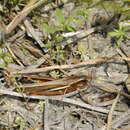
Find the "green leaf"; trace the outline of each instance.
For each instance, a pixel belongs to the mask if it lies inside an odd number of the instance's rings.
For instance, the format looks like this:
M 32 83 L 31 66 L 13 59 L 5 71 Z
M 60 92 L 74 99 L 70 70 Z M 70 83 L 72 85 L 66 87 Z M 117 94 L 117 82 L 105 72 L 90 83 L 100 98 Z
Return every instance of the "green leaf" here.
M 126 35 L 124 36 L 128 39 L 130 39 L 130 36 Z
M 49 41 L 45 44 L 45 48 L 48 48 L 48 50 L 51 46 L 52 45 L 50 41 Z
M 120 45 L 123 40 L 123 36 L 121 36 L 118 40 L 118 42 L 117 40 L 118 47 L 120 47 Z
M 9 63 L 13 62 L 12 58 L 7 56 L 5 56 L 4 59 L 5 62 Z
M 56 8 L 56 13 L 58 18 L 59 24 L 64 24 L 65 23 L 65 19 L 63 14 L 61 10 L 58 8 Z
M 59 72 L 54 70 L 49 73 L 53 78 L 59 78 Z
M 114 28 L 114 32 L 119 33 L 119 30 L 115 29 Z
M 69 25 L 73 22 L 74 18 L 73 16 L 70 16 L 66 24 L 66 26 L 71 26 Z
M 86 19 L 88 18 L 88 13 L 86 9 L 87 8 L 81 8 L 83 9 L 79 9 L 78 13 L 77 11 L 77 16 L 81 15 L 82 16 Z
M 119 36 L 118 32 L 111 32 L 108 34 L 112 37 L 119 37 Z
M 123 28 L 122 24 L 119 24 L 119 29 L 121 32 Z
M 55 31 L 55 29 L 51 27 L 44 23 L 43 25 L 46 30 L 50 33 L 53 34 Z
M 71 18 L 70 16 L 65 26 L 65 29 L 66 31 L 75 32 L 75 29 L 69 25 L 73 22 L 74 18 L 72 15 Z
M 74 32 L 76 31 L 73 27 L 69 26 L 66 26 L 65 28 L 67 31 Z

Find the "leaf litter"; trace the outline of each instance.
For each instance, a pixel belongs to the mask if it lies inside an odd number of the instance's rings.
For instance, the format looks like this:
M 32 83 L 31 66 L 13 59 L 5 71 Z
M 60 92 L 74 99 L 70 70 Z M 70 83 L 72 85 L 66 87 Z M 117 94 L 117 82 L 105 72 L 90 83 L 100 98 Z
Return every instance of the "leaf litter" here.
M 75 130 L 122 129 L 129 130 L 130 115 L 129 105 L 130 94 L 129 96 L 130 89 L 129 80 L 130 54 L 129 37 L 125 38 L 121 36 L 123 40 L 116 44 L 117 39 L 115 38 L 113 43 L 112 39 L 108 33 L 118 28 L 118 24 L 126 24 L 129 18 L 127 15 L 123 17 L 120 12 L 121 16 L 117 15 L 117 12 L 106 10 L 105 6 L 109 3 L 102 3 L 100 7 L 94 5 L 100 5 L 100 3 L 94 3 L 89 7 L 88 3 L 80 2 L 58 1 L 36 0 L 32 0 L 27 3 L 21 3 L 17 4 L 5 3 L 0 2 L 0 10 L 1 24 L 0 43 L 1 46 L 0 51 L 0 103 L 0 129 L 10 129 L 33 130 L 37 129 L 52 130 L 72 129 Z M 10 6 L 10 12 L 8 12 L 6 6 Z M 8 21 L 13 17 L 12 21 Z M 127 28 L 127 36 L 129 32 Z

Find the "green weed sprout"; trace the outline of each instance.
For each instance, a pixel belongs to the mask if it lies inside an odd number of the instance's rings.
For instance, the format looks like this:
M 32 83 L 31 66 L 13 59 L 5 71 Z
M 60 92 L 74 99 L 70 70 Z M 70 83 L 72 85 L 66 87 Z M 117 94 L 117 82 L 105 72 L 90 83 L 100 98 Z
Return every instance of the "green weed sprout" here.
M 56 10 L 57 19 L 58 17 L 59 26 L 53 27 L 48 26 L 45 22 L 43 25 L 47 31 L 51 34 L 53 34 L 57 31 L 70 31 L 74 32 L 76 30 L 74 28 L 70 26 L 71 22 L 73 22 L 74 18 L 74 16 L 70 16 L 68 20 L 66 20 L 62 12 L 58 7 Z
M 109 34 L 111 37 L 115 37 L 118 38 L 117 43 L 118 47 L 120 47 L 120 45 L 124 38 L 130 39 L 130 35 L 129 37 L 126 32 L 129 30 L 130 30 L 130 26 L 125 26 L 124 28 L 122 24 L 119 24 L 119 29 L 114 29 L 114 31 L 109 33 Z

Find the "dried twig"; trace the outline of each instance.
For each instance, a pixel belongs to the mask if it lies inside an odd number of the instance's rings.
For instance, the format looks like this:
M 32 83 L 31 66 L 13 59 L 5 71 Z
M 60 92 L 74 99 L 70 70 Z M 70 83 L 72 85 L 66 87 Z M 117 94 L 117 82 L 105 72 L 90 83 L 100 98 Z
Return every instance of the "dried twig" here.
M 30 69 L 27 70 L 25 69 L 18 72 L 18 74 L 22 74 L 33 73 L 45 72 L 50 71 L 56 69 L 70 69 L 82 67 L 88 65 L 96 64 L 99 63 L 112 60 L 125 60 L 130 61 L 130 58 L 122 57 L 116 57 L 104 58 L 105 57 L 102 58 L 90 59 L 84 62 L 83 62 L 76 64 L 72 65 L 74 64 L 68 65 L 57 65 L 41 68 L 34 69 L 32 70 L 33 69 L 28 70 Z
M 43 100 L 48 99 L 61 101 L 72 104 L 80 106 L 84 108 L 90 109 L 90 110 L 99 112 L 103 113 L 107 113 L 105 114 L 109 113 L 109 110 L 104 109 L 100 107 L 95 107 L 85 103 L 76 101 L 72 99 L 66 98 L 62 99 L 64 98 L 61 96 L 48 96 L 50 97 L 46 96 L 29 96 L 25 94 L 23 94 L 24 96 L 24 98 L 37 99 Z M 0 94 L 11 95 L 9 96 L 23 97 L 22 95 L 16 92 L 8 91 L 9 90 L 4 90 L 0 89 Z M 122 113 L 118 112 L 115 111 L 113 114 L 115 115 L 119 115 Z M 66 94 L 65 97 L 69 97 L 72 95 Z
M 10 46 L 10 44 L 6 42 L 7 43 L 5 43 L 7 48 L 8 48 L 9 51 L 12 56 L 12 57 L 21 67 L 25 67 L 24 66 L 15 55 L 11 49 Z
M 19 30 L 18 32 L 11 37 L 8 38 L 7 41 L 8 42 L 10 43 L 11 41 L 11 43 L 15 41 L 16 39 L 24 37 L 25 33 L 25 31 L 23 31 Z
M 107 113 L 105 114 L 109 113 L 109 110 L 103 109 L 105 108 L 97 107 L 81 102 L 82 101 L 76 101 L 72 99 L 68 98 L 63 98 L 65 99 L 60 100 L 56 98 L 50 100 L 56 100 L 60 101 L 71 104 L 75 105 L 88 109 L 92 111 L 98 111 L 96 112 Z M 116 111 L 112 114 L 117 115 L 119 115 L 121 113 Z M 49 99 L 49 98 L 48 97 L 48 99 Z
M 12 32 L 23 19 L 35 8 L 37 7 L 46 1 L 47 0 L 39 0 L 41 1 L 35 0 L 31 0 L 28 4 L 27 6 L 26 4 L 26 6 L 13 20 L 6 28 L 6 35 L 7 35 Z
M 94 32 L 100 28 L 94 27 L 96 28 L 91 28 L 87 30 L 83 30 L 78 32 L 77 35 L 75 32 L 75 35 L 71 37 L 67 40 L 60 42 L 54 44 L 61 46 L 61 48 L 63 48 L 67 45 L 74 43 L 80 40 L 93 33 Z M 100 29 L 103 28 L 101 25 Z
M 109 112 L 107 126 L 107 130 L 110 130 L 112 126 L 111 127 L 112 117 L 113 113 L 116 105 L 119 99 L 120 95 L 120 93 L 118 93 L 117 97 L 115 99 Z
M 26 20 L 25 18 L 24 23 L 27 29 L 28 33 L 30 33 L 32 36 L 34 38 L 41 48 L 42 48 L 43 44 L 44 45 L 42 41 L 41 41 L 39 37 L 35 31 L 33 27 L 27 18 Z

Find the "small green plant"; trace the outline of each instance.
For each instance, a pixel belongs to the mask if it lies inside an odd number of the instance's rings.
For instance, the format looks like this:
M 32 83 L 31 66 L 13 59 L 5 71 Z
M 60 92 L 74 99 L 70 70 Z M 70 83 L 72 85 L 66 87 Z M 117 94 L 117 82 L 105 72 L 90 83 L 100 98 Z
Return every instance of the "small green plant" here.
M 26 1 L 20 0 L 22 1 L 16 0 L 3 0 L 3 7 L 6 8 L 7 8 L 7 5 L 10 5 L 12 7 L 16 5 L 23 6 L 24 6 L 26 5 L 22 3 Z
M 82 61 L 83 59 L 84 61 L 87 51 L 86 53 L 86 48 L 84 44 L 83 43 L 79 43 L 78 45 L 78 49 L 77 54 L 79 54 Z
M 13 63 L 13 59 L 11 54 L 9 53 L 4 44 L 3 44 L 1 48 L 0 49 L 0 57 L 3 61 L 3 64 L 0 64 L 4 67 L 5 67 L 9 64 L 7 63 Z
M 58 19 L 59 25 L 55 27 L 52 27 L 48 26 L 45 22 L 43 25 L 46 30 L 51 34 L 54 34 L 55 32 L 62 31 L 70 31 L 74 32 L 75 30 L 72 26 L 71 28 L 71 24 L 70 26 L 71 22 L 73 22 L 74 18 L 74 16 L 70 16 L 68 20 L 66 20 L 62 12 L 58 7 L 56 10 L 56 14 Z
M 77 12 L 76 16 L 82 15 L 80 16 L 82 16 L 86 19 L 88 19 L 88 13 L 86 9 L 87 8 L 81 8 L 83 9 L 79 8 L 79 10 Z
M 51 34 L 54 34 L 55 30 L 56 31 L 55 27 L 52 27 L 48 26 L 45 22 L 43 25 L 46 30 Z
M 130 35 L 129 37 L 126 32 L 129 30 L 130 30 L 130 26 L 123 27 L 122 24 L 119 24 L 119 29 L 114 29 L 114 31 L 109 33 L 109 34 L 111 37 L 115 37 L 118 38 L 117 42 L 119 48 L 120 46 L 120 45 L 124 38 L 130 39 Z
M 54 70 L 49 73 L 51 77 L 56 78 L 56 79 L 59 78 L 60 74 L 59 71 L 55 70 Z
M 64 54 L 64 49 L 63 51 L 59 45 L 57 47 L 56 45 L 56 50 L 54 52 L 54 57 L 52 57 L 53 60 L 60 61 L 64 59 L 63 52 Z
M 11 0 L 7 1 L 9 0 L 4 0 L 3 2 L 4 8 L 8 3 L 13 5 L 17 3 L 19 1 L 15 0 Z
M 58 28 L 62 31 L 70 31 L 74 32 L 76 30 L 70 26 L 71 22 L 73 22 L 74 18 L 73 16 L 70 16 L 68 20 L 66 20 L 62 12 L 59 8 L 56 9 L 56 13 L 59 23 L 59 24 Z
M 19 117 L 15 120 L 15 124 L 12 126 L 17 127 L 19 127 L 19 130 L 24 130 L 24 126 L 25 128 L 24 124 L 24 120 L 20 117 Z

